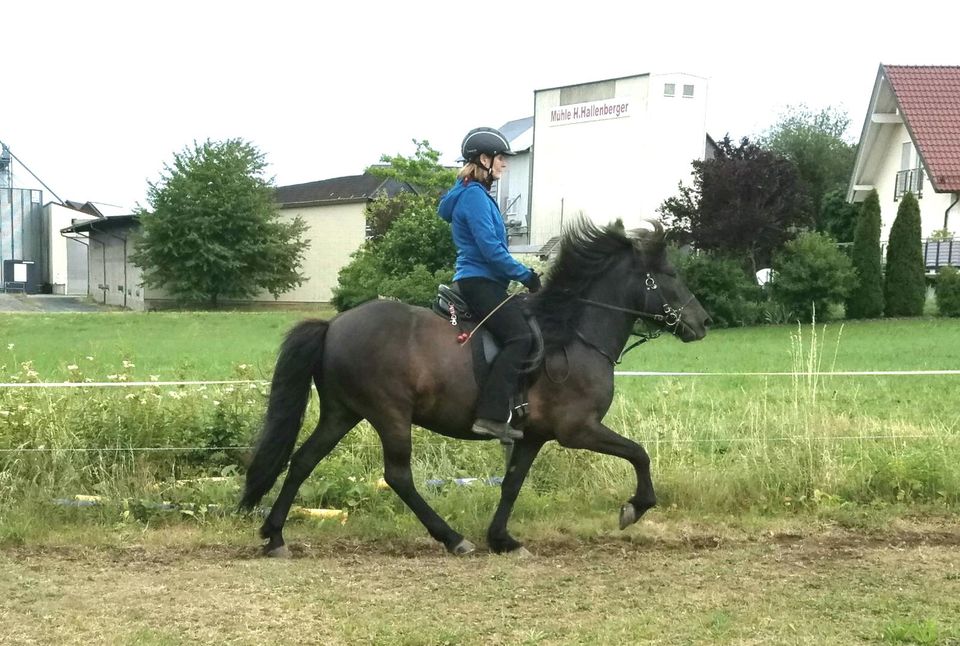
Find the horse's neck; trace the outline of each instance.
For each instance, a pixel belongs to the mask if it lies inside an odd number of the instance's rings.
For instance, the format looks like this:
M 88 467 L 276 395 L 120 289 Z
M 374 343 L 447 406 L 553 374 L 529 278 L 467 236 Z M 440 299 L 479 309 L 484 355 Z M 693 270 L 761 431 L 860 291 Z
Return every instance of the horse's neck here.
M 587 305 L 580 321 L 579 330 L 583 336 L 609 356 L 618 357 L 630 336 L 636 317 L 626 312 L 591 305 Z M 595 302 L 625 309 L 632 309 L 632 304 L 627 302 L 622 291 L 608 284 L 597 286 L 589 292 L 585 298 Z

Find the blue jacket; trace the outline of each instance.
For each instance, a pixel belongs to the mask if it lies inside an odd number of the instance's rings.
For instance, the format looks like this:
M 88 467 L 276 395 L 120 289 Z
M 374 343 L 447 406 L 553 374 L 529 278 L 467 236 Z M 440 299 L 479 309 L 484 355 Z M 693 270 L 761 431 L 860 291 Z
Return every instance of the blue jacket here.
M 511 279 L 522 283 L 531 277 L 532 271 L 514 259 L 508 251 L 506 230 L 498 205 L 479 182 L 464 183 L 462 179 L 458 179 L 454 187 L 441 199 L 438 210 L 440 216 L 452 225 L 454 243 L 457 249 L 457 255 L 454 279 L 481 277 L 495 281 L 506 287 Z

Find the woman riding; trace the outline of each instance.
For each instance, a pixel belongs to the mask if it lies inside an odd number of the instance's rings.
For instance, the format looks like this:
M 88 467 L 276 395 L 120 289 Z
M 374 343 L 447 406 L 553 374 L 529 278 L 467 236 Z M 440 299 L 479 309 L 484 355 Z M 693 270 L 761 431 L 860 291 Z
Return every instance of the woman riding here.
M 452 233 L 457 255 L 454 279 L 463 297 L 479 321 L 494 312 L 483 324 L 499 342 L 501 349 L 493 363 L 477 403 L 476 416 L 472 429 L 476 434 L 497 437 L 505 444 L 522 437 L 522 432 L 510 427 L 510 397 L 516 393 L 522 365 L 532 348 L 533 338 L 518 299 L 507 300 L 507 288 L 511 280 L 520 282 L 531 292 L 539 291 L 541 285 L 538 274 L 514 259 L 508 251 L 506 229 L 498 205 L 489 193 L 492 183 L 500 178 L 507 165 L 506 157 L 515 155 L 505 137 L 496 129 L 481 127 L 468 132 L 461 145 L 463 167 L 453 188 L 442 198 L 438 210 L 441 217 L 452 225 Z

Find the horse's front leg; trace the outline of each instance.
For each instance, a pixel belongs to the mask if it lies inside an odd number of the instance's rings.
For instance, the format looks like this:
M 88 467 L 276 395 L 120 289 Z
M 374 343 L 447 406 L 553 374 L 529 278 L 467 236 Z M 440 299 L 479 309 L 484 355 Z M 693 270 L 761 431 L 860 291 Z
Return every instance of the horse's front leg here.
M 623 458 L 634 466 L 637 478 L 637 487 L 634 496 L 621 507 L 619 521 L 620 529 L 624 529 L 638 520 L 645 512 L 657 503 L 650 472 L 650 457 L 641 445 L 616 433 L 598 421 L 593 421 L 580 428 L 564 433 L 558 433 L 557 440 L 564 447 L 590 450 L 596 452 Z
M 531 466 L 545 441 L 529 436 L 515 443 L 501 488 L 501 498 L 489 528 L 487 536 L 490 549 L 496 553 L 515 552 L 525 553 L 525 548 L 507 532 L 507 526 L 508 520 L 519 493 Z

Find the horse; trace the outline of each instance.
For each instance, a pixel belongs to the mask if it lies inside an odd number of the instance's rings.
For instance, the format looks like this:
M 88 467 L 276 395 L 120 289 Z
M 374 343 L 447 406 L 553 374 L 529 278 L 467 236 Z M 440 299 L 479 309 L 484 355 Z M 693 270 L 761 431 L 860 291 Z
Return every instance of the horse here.
M 240 509 L 252 511 L 289 465 L 283 485 L 260 529 L 264 555 L 281 557 L 290 556 L 281 532 L 299 487 L 318 464 L 359 421 L 367 419 L 379 436 L 383 451 L 385 481 L 419 519 L 429 534 L 455 556 L 473 553 L 477 546 L 449 526 L 417 491 L 411 472 L 411 424 L 459 440 L 485 440 L 471 431 L 478 391 L 471 352 L 459 343 L 458 328 L 431 310 L 390 300 L 373 300 L 339 314 L 330 320 L 308 319 L 293 326 L 280 347 L 264 422 L 249 463 Z M 624 530 L 656 503 L 648 455 L 641 445 L 620 435 L 601 423 L 613 399 L 615 363 L 640 318 L 688 343 L 703 338 L 711 320 L 675 271 L 666 256 L 666 238 L 662 225 L 627 232 L 617 223 L 601 227 L 584 220 L 567 228 L 543 288 L 526 302 L 542 332 L 542 358 L 527 374 L 527 415 L 522 427 L 523 436 L 509 454 L 499 502 L 487 533 L 488 548 L 495 553 L 529 553 L 507 530 L 507 521 L 530 467 L 544 444 L 554 439 L 563 447 L 589 450 L 623 458 L 635 468 L 637 483 L 634 495 L 620 508 L 619 525 Z M 315 431 L 293 452 L 311 393 L 311 380 L 320 396 L 320 415 Z

